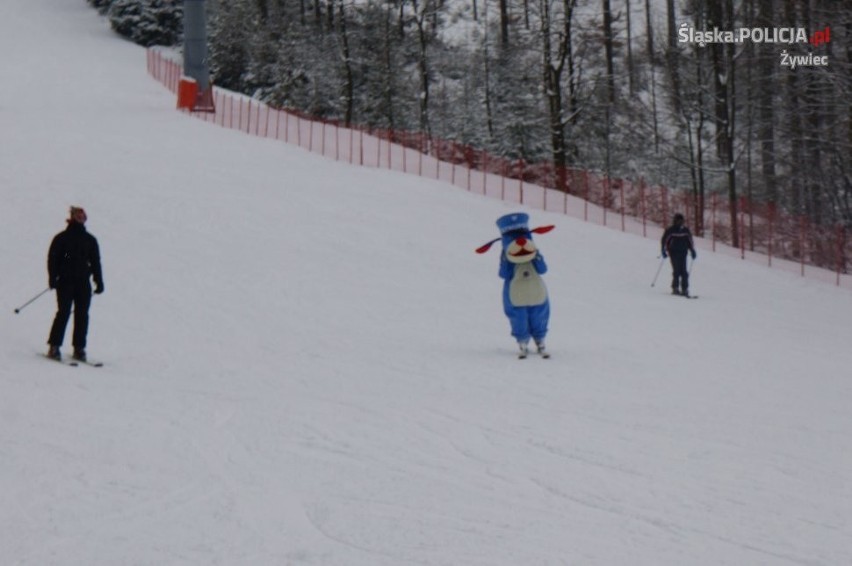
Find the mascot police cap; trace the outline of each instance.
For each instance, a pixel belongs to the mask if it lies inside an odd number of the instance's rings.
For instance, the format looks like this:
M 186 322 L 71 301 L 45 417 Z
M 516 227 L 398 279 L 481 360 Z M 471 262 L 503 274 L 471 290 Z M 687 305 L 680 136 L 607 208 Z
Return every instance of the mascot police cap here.
M 528 225 L 529 215 L 525 213 L 512 213 L 500 217 L 496 222 L 497 226 L 502 236 L 508 233 L 521 230 L 525 231 L 529 231 Z

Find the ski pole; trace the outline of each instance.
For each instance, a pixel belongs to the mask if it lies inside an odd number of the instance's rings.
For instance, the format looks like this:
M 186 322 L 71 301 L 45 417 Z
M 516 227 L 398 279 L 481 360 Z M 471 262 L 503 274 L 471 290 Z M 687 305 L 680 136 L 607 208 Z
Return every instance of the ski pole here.
M 22 305 L 14 310 L 15 314 L 17 314 L 27 306 L 39 298 L 46 293 L 50 291 L 50 286 Z
M 662 257 L 656 273 L 654 278 L 651 284 L 651 287 L 654 287 L 657 280 L 661 271 L 666 258 Z

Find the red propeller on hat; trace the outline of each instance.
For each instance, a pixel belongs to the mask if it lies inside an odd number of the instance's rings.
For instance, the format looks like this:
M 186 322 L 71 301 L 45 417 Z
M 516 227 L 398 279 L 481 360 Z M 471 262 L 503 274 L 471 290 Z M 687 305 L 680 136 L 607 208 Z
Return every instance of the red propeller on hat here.
M 503 236 L 501 236 L 483 245 L 476 249 L 476 253 L 481 254 L 487 252 L 493 244 L 501 240 Z M 555 225 L 548 225 L 539 227 L 530 230 L 531 233 L 539 234 L 543 234 L 548 232 L 555 228 Z

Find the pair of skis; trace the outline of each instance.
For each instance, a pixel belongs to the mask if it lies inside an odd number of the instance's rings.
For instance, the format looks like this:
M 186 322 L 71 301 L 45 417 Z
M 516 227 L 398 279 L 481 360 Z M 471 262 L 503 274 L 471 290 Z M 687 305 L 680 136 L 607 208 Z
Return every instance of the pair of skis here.
M 45 354 L 41 354 L 45 359 L 72 367 L 77 367 L 83 365 L 94 367 L 103 367 L 103 362 L 91 360 L 78 360 L 73 358 L 69 359 L 57 359 L 50 357 Z

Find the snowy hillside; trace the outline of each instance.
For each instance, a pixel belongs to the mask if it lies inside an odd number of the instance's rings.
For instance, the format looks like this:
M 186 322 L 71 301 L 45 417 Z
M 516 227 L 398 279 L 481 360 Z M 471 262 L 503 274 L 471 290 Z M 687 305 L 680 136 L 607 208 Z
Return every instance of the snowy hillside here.
M 0 474 L 0 565 L 536 566 L 541 565 L 838 565 L 851 563 L 852 379 L 850 291 L 701 250 L 691 286 L 701 300 L 688 301 L 666 295 L 668 266 L 653 289 L 658 243 L 553 214 L 530 210 L 532 223 L 558 226 L 536 239 L 551 269 L 545 277 L 554 306 L 548 343 L 554 358 L 518 361 L 501 306 L 496 250 L 477 256 L 472 250 L 497 235 L 494 219 L 517 208 L 419 178 L 336 163 L 285 145 L 223 129 L 176 112 L 174 96 L 146 74 L 144 50 L 119 39 L 83 0 L 8 0 L 0 4 L 0 47 L 5 54 L 0 90 L 0 188 L 7 212 L 0 228 L 0 255 L 6 265 L 0 287 Z M 45 257 L 50 238 L 62 228 L 70 204 L 87 208 L 89 229 L 101 242 L 106 292 L 92 300 L 89 353 L 106 367 L 69 367 L 40 359 L 56 303 L 48 294 L 16 315 L 12 310 L 46 287 Z

